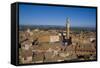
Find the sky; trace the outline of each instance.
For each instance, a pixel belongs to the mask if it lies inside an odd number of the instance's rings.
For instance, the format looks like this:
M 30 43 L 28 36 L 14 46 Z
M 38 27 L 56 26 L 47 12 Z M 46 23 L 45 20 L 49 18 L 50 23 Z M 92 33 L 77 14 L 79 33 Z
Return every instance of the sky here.
M 95 27 L 96 25 L 96 9 L 94 8 L 86 8 L 72 7 L 68 7 L 54 6 L 50 6 L 36 5 L 20 4 L 19 7 L 19 24 L 22 25 L 50 25 L 65 26 L 66 24 L 66 19 L 69 18 L 70 20 L 70 25 L 73 27 Z

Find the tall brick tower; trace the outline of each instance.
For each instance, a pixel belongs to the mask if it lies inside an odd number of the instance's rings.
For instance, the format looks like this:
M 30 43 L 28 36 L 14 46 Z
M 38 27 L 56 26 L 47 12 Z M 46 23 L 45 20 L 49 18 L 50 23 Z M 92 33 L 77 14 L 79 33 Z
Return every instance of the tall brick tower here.
M 66 31 L 67 39 L 69 39 L 70 33 L 70 22 L 69 18 L 67 18 L 66 23 Z

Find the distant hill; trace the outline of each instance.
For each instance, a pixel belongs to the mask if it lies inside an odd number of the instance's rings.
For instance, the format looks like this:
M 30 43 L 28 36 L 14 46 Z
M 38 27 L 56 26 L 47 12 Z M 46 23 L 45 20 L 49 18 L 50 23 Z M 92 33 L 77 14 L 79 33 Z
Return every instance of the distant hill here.
M 65 26 L 61 26 L 51 25 L 19 25 L 19 30 L 27 30 L 25 29 L 30 28 L 32 30 L 33 29 L 37 29 L 35 28 L 42 30 L 47 30 L 51 29 L 60 30 L 65 30 L 67 28 Z M 96 31 L 96 28 L 92 27 L 71 27 L 71 30 L 74 31 Z

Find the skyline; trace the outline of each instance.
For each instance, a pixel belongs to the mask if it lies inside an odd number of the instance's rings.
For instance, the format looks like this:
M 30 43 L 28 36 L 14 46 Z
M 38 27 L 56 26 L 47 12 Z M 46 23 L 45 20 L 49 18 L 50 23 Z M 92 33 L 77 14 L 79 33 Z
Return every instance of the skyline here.
M 75 8 L 71 7 L 64 7 L 56 6 L 58 7 L 54 6 L 50 6 L 36 5 L 28 5 L 20 4 L 19 7 L 19 24 L 22 25 L 51 25 L 62 26 L 66 26 L 66 20 L 68 16 L 70 20 L 71 27 L 96 27 L 96 9 L 94 8 L 85 8 L 73 7 Z

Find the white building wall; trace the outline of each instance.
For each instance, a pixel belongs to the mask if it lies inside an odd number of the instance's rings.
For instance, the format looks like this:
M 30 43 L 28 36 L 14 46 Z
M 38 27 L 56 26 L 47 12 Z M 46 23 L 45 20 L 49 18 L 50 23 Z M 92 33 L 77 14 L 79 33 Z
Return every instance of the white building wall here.
M 60 40 L 59 37 L 60 36 L 50 36 L 50 42 L 56 42 Z

